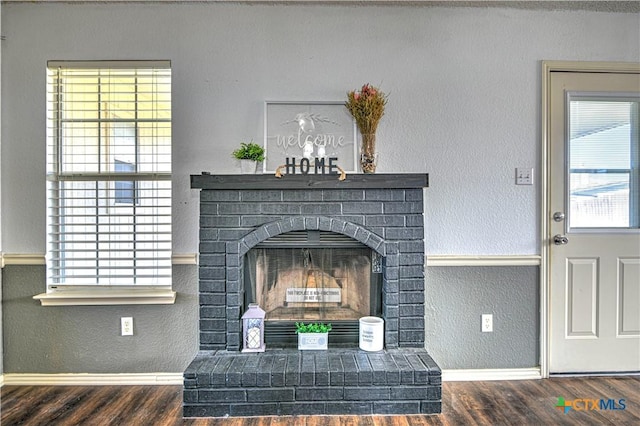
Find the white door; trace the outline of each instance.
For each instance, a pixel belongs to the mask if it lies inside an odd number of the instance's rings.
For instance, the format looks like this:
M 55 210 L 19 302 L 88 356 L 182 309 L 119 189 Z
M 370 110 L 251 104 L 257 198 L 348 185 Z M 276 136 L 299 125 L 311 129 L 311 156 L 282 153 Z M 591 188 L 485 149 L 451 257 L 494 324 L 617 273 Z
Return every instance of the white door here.
M 549 373 L 614 372 L 640 371 L 640 153 L 639 138 L 640 110 L 640 74 L 552 72 L 549 81 L 549 221 L 547 242 L 549 246 Z

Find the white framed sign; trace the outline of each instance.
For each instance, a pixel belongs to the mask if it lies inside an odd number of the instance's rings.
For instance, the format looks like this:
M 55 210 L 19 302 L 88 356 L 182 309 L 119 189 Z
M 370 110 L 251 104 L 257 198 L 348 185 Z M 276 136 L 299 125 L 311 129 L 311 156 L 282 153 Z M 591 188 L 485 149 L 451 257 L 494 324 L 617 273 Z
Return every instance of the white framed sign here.
M 317 160 L 333 158 L 332 162 L 338 165 L 346 172 L 356 173 L 357 169 L 357 149 L 356 124 L 353 118 L 342 102 L 308 102 L 268 101 L 265 104 L 264 127 L 264 144 L 266 158 L 264 162 L 264 172 L 273 172 L 285 164 L 299 164 L 302 159 L 308 160 L 312 164 Z
M 295 302 L 300 302 L 309 303 L 313 302 L 332 303 L 341 303 L 341 288 L 297 288 L 293 287 L 291 288 L 287 288 L 286 295 L 286 303 Z

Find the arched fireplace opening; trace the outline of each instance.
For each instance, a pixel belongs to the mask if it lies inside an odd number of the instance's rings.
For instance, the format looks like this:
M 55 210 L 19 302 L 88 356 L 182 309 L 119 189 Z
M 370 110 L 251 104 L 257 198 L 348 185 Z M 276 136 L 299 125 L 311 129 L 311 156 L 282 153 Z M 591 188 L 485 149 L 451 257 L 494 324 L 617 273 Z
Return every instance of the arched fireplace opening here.
M 247 252 L 244 261 L 244 309 L 251 303 L 257 303 L 266 311 L 265 326 L 265 339 L 271 347 L 291 347 L 296 345 L 295 322 L 318 322 L 331 323 L 333 328 L 330 339 L 330 347 L 353 347 L 358 345 L 358 318 L 371 315 L 380 316 L 382 312 L 383 257 L 362 243 L 345 235 L 328 231 L 304 230 L 285 233 L 266 239 Z

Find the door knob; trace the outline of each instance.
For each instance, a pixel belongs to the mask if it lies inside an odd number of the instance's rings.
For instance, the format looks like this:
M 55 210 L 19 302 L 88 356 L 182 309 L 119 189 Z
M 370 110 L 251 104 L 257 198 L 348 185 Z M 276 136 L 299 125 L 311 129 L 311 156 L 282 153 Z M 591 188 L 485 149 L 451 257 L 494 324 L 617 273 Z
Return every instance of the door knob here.
M 553 237 L 553 241 L 555 245 L 564 245 L 568 243 L 568 239 L 567 237 L 563 235 L 558 234 Z

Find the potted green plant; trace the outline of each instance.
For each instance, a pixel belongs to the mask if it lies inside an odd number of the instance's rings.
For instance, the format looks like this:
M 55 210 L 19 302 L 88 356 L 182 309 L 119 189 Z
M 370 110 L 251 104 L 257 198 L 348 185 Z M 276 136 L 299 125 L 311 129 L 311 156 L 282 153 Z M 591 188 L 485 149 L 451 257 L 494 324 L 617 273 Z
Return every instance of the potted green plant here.
M 258 164 L 262 162 L 265 158 L 265 149 L 252 141 L 248 143 L 242 142 L 239 148 L 232 152 L 232 156 L 240 161 L 241 169 L 242 173 L 249 174 L 256 173 Z
M 331 324 L 319 323 L 310 323 L 306 324 L 302 322 L 296 322 L 296 332 L 298 335 L 298 350 L 326 350 L 328 347 L 328 333 L 332 328 Z

